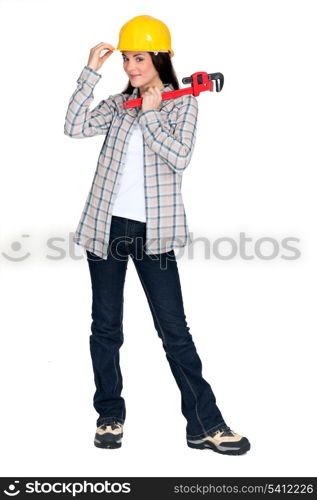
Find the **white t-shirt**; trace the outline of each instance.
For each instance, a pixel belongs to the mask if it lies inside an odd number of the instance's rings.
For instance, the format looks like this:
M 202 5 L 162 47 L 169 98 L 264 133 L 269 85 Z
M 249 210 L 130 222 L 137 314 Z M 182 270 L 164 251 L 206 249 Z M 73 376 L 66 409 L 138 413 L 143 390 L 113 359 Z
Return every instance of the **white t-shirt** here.
M 143 147 L 143 135 L 139 124 L 135 122 L 133 131 L 129 141 L 127 152 L 126 161 L 124 165 L 120 185 L 114 204 L 112 215 L 124 217 L 144 222 L 146 222 L 145 197 L 144 184 L 144 170 Z

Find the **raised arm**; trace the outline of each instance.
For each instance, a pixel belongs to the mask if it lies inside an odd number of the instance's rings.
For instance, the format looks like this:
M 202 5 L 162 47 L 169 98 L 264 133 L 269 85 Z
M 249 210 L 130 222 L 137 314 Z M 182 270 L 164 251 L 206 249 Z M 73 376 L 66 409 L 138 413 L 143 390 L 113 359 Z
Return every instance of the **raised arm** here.
M 172 135 L 163 130 L 161 120 L 161 112 L 158 110 L 148 110 L 139 114 L 139 123 L 143 131 L 143 136 L 148 146 L 164 160 L 167 165 L 175 171 L 181 174 L 189 164 L 195 144 L 198 113 L 198 103 L 197 98 L 191 95 L 184 95 L 183 102 L 180 108 L 175 129 Z
M 78 85 L 75 91 L 70 98 L 66 114 L 64 128 L 64 133 L 69 136 L 75 138 L 83 138 L 98 135 L 106 134 L 109 128 L 114 115 L 115 107 L 111 96 L 107 99 L 102 101 L 90 112 L 89 107 L 93 100 L 93 91 L 96 84 L 103 75 L 97 72 L 102 65 L 113 52 L 114 47 L 108 43 L 101 42 L 90 50 L 89 58 L 87 64 L 83 69 L 77 80 Z M 101 58 L 100 53 L 104 50 L 108 50 Z
M 82 71 L 77 81 L 78 85 L 70 99 L 65 119 L 64 129 L 64 133 L 69 136 L 75 138 L 83 138 L 98 135 L 106 134 L 109 128 L 114 115 L 115 108 L 111 96 L 107 99 L 102 101 L 90 112 L 89 107 L 93 100 L 93 91 L 95 84 L 99 81 L 102 76 L 86 65 Z

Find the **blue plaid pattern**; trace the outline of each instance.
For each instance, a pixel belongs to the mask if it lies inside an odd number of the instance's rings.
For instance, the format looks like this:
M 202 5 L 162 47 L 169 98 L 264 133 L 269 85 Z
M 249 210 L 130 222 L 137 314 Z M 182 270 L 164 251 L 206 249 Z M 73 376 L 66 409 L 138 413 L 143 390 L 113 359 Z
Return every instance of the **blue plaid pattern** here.
M 81 72 L 77 81 L 78 86 L 70 98 L 64 125 L 64 133 L 73 138 L 83 138 L 99 135 L 105 135 L 91 187 L 79 222 L 73 237 L 74 242 L 102 258 L 107 259 L 112 214 L 112 210 L 122 175 L 129 141 L 135 122 L 139 123 L 143 133 L 144 147 L 144 179 L 146 218 L 146 239 L 144 251 L 148 254 L 157 254 L 170 251 L 175 247 L 182 247 L 192 241 L 189 231 L 181 193 L 182 176 L 183 172 L 190 162 L 195 143 L 198 112 L 198 99 L 190 94 L 161 102 L 159 110 L 149 110 L 142 112 L 140 107 L 127 110 L 121 106 L 126 99 L 138 98 L 138 88 L 135 88 L 132 95 L 118 93 L 103 100 L 90 112 L 89 107 L 93 100 L 93 88 L 102 76 L 87 65 Z M 165 84 L 164 91 L 175 90 L 171 84 Z

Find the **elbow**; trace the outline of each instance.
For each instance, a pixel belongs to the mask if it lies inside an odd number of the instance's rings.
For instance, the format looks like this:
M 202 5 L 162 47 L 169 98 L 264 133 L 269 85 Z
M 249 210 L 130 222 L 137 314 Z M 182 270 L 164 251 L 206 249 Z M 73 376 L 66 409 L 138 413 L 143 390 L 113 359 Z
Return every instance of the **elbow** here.
M 64 127 L 64 134 L 69 137 L 74 138 L 76 139 L 85 137 L 86 136 L 82 133 L 78 133 L 78 130 L 75 134 L 73 129 L 65 124 Z
M 84 136 L 84 132 L 82 124 L 78 124 L 74 121 L 70 120 L 66 117 L 65 121 L 64 122 L 64 134 L 72 138 L 80 138 Z
M 189 164 L 190 162 L 190 157 L 189 159 L 181 161 L 182 162 L 178 161 L 177 163 L 173 162 L 168 162 L 168 164 L 172 170 L 173 170 L 180 175 L 183 173 Z
M 64 134 L 70 137 L 72 137 L 71 131 L 70 127 L 68 127 L 66 122 L 65 121 L 64 128 Z
M 184 146 L 181 151 L 177 156 L 177 160 L 174 164 L 174 170 L 180 173 L 181 173 L 186 169 L 190 162 L 192 157 L 193 149 L 189 148 L 188 146 Z

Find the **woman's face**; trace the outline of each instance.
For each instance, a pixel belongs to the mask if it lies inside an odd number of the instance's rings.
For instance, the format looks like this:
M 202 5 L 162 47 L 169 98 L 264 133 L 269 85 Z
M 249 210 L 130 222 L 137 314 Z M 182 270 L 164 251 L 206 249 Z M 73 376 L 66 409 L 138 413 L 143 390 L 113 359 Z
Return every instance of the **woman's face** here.
M 152 85 L 156 85 L 160 82 L 159 75 L 153 64 L 150 54 L 148 52 L 136 51 L 122 51 L 124 71 L 127 73 L 129 79 L 132 86 L 137 87 L 142 87 Z

